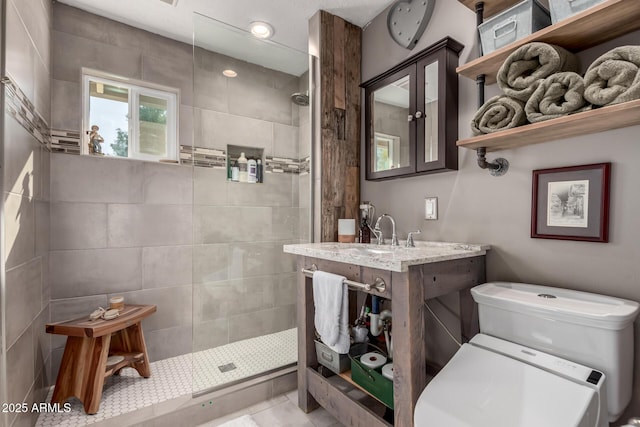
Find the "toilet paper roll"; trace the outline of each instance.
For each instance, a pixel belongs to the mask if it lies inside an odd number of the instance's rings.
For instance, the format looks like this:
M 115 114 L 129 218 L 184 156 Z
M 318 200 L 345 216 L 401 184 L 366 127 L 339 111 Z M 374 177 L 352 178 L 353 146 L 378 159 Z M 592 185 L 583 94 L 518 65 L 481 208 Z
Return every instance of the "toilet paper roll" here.
M 381 371 L 383 376 L 391 380 L 393 380 L 393 363 L 388 363 L 382 367 L 382 371 Z
M 375 352 L 371 352 L 365 354 L 361 356 L 360 361 L 363 365 L 369 368 L 373 369 L 377 369 L 381 367 L 385 364 L 387 360 L 385 356 L 379 353 Z

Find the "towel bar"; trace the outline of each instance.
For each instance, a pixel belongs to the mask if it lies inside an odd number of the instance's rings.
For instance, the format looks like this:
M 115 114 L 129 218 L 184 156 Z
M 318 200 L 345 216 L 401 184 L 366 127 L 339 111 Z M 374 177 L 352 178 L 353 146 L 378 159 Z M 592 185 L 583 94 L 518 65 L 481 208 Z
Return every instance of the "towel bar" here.
M 386 290 L 386 284 L 384 280 L 380 277 L 376 277 L 374 283 L 370 284 L 353 281 L 346 279 L 342 282 L 353 288 L 366 290 L 367 291 L 375 290 L 382 293 Z M 312 278 L 315 271 L 317 271 L 317 265 L 313 264 L 309 269 L 302 268 L 302 273 L 306 276 Z

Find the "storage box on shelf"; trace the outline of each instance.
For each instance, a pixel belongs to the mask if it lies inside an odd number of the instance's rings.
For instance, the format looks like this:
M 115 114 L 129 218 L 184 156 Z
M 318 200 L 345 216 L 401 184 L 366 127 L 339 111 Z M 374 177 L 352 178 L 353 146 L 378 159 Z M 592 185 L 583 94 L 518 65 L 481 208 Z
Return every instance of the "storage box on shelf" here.
M 551 22 L 555 24 L 560 21 L 605 1 L 606 0 L 549 0 L 549 7 L 551 18 Z
M 489 19 L 482 23 L 478 28 L 480 35 L 483 53 L 487 54 L 516 41 L 550 25 L 551 19 L 548 11 L 536 0 L 524 0 Z
M 637 0 L 607 0 L 570 17 L 457 68 L 458 74 L 473 79 L 480 75 L 484 75 L 486 84 L 495 83 L 497 71 L 509 55 L 522 45 L 536 41 L 560 45 L 572 51 L 578 51 L 594 46 L 636 30 L 640 29 L 640 8 Z M 538 123 L 525 125 L 517 128 L 460 140 L 456 143 L 460 147 L 475 149 L 484 147 L 489 151 L 493 151 L 539 143 L 640 124 L 640 100 L 600 108 Z M 485 0 L 485 10 L 495 10 L 497 4 L 505 4 L 504 0 Z M 474 1 L 459 0 L 468 7 L 473 8 Z

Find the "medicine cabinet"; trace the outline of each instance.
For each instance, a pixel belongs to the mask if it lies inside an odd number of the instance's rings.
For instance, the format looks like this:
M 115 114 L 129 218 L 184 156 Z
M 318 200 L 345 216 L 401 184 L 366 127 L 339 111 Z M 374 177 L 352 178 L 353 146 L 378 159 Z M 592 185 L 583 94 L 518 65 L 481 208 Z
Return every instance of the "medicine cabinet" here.
M 366 176 L 367 180 L 388 179 L 398 177 L 432 173 L 459 169 L 456 143 L 458 127 L 458 83 L 456 71 L 458 56 L 463 47 L 459 42 L 447 37 L 411 57 L 382 74 L 362 84 L 365 91 L 365 124 Z

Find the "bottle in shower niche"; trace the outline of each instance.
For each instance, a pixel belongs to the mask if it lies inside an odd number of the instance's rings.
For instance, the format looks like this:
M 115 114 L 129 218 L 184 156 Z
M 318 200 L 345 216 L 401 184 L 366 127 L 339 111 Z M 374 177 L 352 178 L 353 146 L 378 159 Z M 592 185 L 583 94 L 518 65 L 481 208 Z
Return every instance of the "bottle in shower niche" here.
M 262 161 L 261 159 L 257 159 L 257 167 L 256 171 L 257 177 L 256 176 L 258 184 L 263 182 L 263 168 Z
M 251 158 L 252 159 L 249 159 L 247 163 L 248 173 L 248 182 L 251 183 L 256 183 L 257 181 L 257 163 L 255 159 Z
M 238 182 L 239 180 L 239 169 L 238 162 L 236 161 L 234 161 L 233 165 L 231 168 L 231 181 L 234 182 Z
M 246 157 L 244 152 L 241 152 L 241 154 L 237 161 L 239 169 L 239 182 L 248 182 L 248 161 Z

